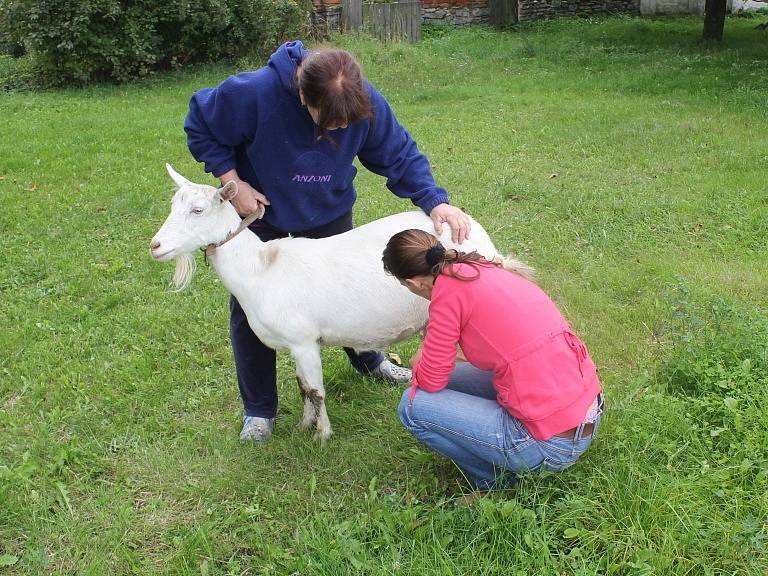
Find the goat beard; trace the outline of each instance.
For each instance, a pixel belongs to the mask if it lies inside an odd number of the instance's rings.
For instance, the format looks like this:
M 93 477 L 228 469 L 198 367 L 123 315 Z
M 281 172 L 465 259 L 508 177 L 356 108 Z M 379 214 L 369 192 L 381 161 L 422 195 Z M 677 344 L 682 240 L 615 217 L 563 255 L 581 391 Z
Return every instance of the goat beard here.
M 172 281 L 174 288 L 173 292 L 179 292 L 185 290 L 189 285 L 196 268 L 196 262 L 193 255 L 189 254 L 186 254 L 175 257 L 176 266 Z

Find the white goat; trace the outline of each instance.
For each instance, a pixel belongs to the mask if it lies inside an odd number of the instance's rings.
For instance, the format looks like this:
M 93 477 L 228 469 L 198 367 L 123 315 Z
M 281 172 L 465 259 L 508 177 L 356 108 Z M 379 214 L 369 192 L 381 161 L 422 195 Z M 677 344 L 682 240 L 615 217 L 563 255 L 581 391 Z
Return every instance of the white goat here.
M 242 221 L 229 201 L 236 193 L 236 183 L 231 181 L 219 189 L 190 182 L 166 165 L 169 174 L 178 188 L 173 198 L 170 214 L 151 242 L 150 253 L 158 261 L 177 260 L 173 281 L 178 291 L 189 285 L 195 267 L 193 255 L 198 248 L 215 245 L 208 258 L 224 285 L 237 299 L 246 314 L 250 326 L 263 343 L 275 349 L 288 349 L 295 360 L 299 385 L 304 401 L 303 417 L 299 426 L 306 429 L 316 423 L 315 439 L 324 442 L 332 433 L 324 402 L 325 395 L 320 352 L 320 345 L 339 345 L 361 350 L 380 350 L 392 343 L 407 338 L 424 327 L 427 317 L 428 301 L 415 295 L 382 270 L 382 252 L 391 236 L 402 230 L 416 228 L 435 233 L 431 219 L 422 212 L 406 212 L 380 219 L 339 235 L 322 239 L 288 238 L 263 242 L 248 230 L 231 237 Z M 486 232 L 477 222 L 472 221 L 471 238 L 459 246 L 462 251 L 476 250 L 489 259 L 501 259 Z M 502 259 L 505 267 L 526 274 L 531 269 L 512 259 Z M 458 247 L 452 242 L 447 225 L 440 240 L 447 247 Z

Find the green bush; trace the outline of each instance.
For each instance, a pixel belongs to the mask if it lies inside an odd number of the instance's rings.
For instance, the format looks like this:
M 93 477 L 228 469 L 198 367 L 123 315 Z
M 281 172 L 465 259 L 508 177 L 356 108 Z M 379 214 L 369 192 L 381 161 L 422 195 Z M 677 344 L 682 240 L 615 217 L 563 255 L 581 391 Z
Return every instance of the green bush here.
M 213 61 L 255 54 L 262 56 L 287 39 L 301 35 L 307 9 L 293 0 L 172 0 L 163 3 L 146 0 L 0 0 L 0 46 L 23 46 L 48 84 L 79 84 L 102 80 L 122 82 L 157 70 L 187 63 Z
M 0 90 L 11 91 L 20 91 L 34 89 L 41 87 L 39 81 L 41 75 L 30 57 L 16 57 L 6 54 L 0 53 Z

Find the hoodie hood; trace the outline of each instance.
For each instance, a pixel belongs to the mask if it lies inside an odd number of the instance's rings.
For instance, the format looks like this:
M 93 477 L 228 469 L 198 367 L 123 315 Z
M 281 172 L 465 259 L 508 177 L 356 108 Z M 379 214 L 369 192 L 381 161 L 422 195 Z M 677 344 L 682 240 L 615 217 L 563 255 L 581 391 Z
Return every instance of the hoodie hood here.
M 295 77 L 297 67 L 306 56 L 308 51 L 304 46 L 302 42 L 297 40 L 284 43 L 270 56 L 267 65 L 277 73 L 281 85 L 287 90 L 291 92 L 295 92 Z

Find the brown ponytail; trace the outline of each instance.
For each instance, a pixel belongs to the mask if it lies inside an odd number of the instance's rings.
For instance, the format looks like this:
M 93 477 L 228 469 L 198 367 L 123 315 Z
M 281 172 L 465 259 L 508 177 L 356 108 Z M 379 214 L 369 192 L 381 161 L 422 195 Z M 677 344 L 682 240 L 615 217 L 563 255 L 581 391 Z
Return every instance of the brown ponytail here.
M 458 273 L 454 268 L 455 264 L 466 263 L 476 269 L 480 266 L 496 266 L 501 267 L 501 263 L 489 261 L 475 251 L 468 253 L 458 251 L 454 249 L 446 249 L 435 236 L 424 231 L 416 229 L 410 229 L 398 233 L 391 237 L 384 251 L 382 259 L 385 271 L 400 280 L 410 279 L 419 276 L 431 276 L 436 277 L 440 274 L 445 274 L 466 281 L 473 280 L 478 276 L 465 276 Z

